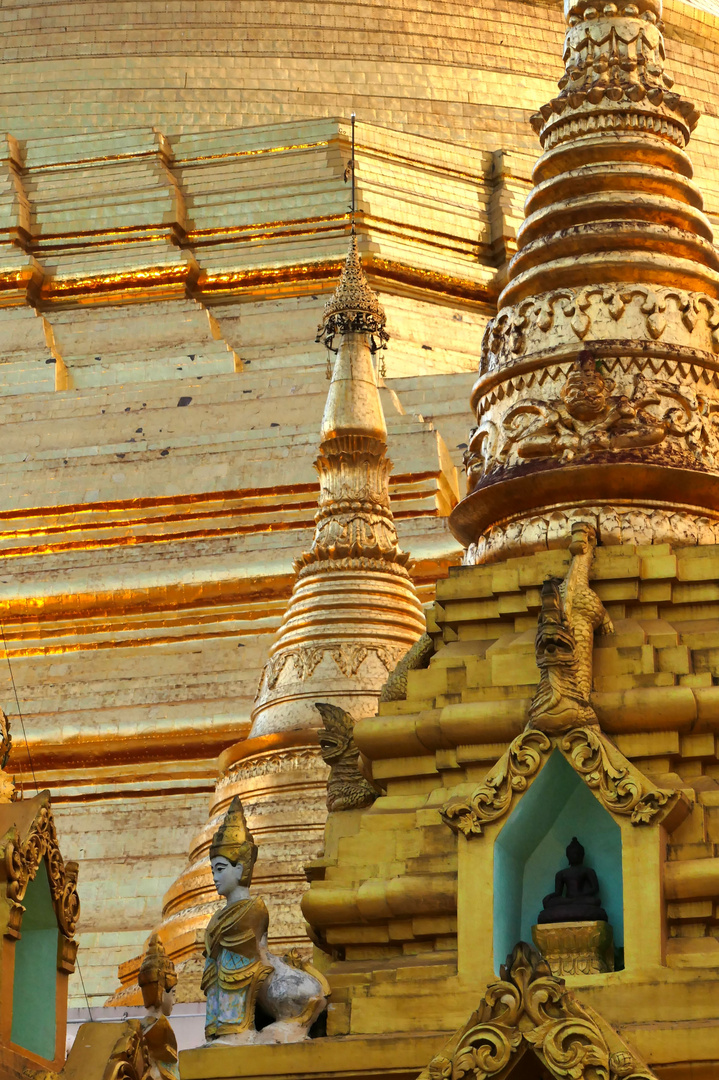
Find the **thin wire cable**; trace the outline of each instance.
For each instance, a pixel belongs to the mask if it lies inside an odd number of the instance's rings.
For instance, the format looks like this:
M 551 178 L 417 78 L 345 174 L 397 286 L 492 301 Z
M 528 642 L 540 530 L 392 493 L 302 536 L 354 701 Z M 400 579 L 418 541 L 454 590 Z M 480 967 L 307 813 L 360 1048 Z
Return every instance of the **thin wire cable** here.
M 21 708 L 7 645 L 4 628 L 4 624 L 0 621 L 0 633 L 2 637 L 3 647 L 16 703 L 17 713 L 20 721 L 28 759 L 36 791 L 39 792 L 39 785 L 37 780 L 31 755 Z M 22 796 L 24 799 L 24 784 L 21 789 Z
M 17 713 L 20 720 L 27 756 L 36 790 L 39 794 L 39 786 L 35 772 L 21 708 L 5 636 L 4 625 L 0 620 L 0 633 L 6 658 L 9 673 L 16 703 Z M 75 961 L 83 992 L 90 1021 L 94 1022 L 88 994 L 85 985 L 79 958 L 77 956 Z M 24 784 L 21 788 L 21 795 L 24 800 Z
M 82 986 L 83 994 L 85 998 L 86 1006 L 90 1022 L 94 1022 L 92 1011 L 89 1000 L 89 997 L 86 990 L 81 967 L 78 957 L 76 956 L 75 962 Z

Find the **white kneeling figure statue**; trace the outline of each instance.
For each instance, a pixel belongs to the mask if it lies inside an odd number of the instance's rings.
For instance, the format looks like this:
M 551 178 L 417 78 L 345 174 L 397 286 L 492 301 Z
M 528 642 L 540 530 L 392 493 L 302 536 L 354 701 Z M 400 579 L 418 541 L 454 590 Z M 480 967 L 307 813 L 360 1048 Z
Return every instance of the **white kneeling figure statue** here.
M 250 896 L 249 887 L 258 850 L 247 827 L 239 797 L 235 796 L 212 842 L 210 856 L 213 877 L 218 893 L 226 898 L 227 904 L 211 918 L 205 933 L 205 966 L 201 986 L 207 998 L 205 1032 L 208 1046 L 296 1042 L 308 1038 L 311 1025 L 325 1007 L 329 986 L 322 974 L 293 950 L 284 958 L 275 957 L 267 948 L 268 913 L 264 900 Z M 274 1020 L 259 1032 L 254 1021 L 257 1001 Z

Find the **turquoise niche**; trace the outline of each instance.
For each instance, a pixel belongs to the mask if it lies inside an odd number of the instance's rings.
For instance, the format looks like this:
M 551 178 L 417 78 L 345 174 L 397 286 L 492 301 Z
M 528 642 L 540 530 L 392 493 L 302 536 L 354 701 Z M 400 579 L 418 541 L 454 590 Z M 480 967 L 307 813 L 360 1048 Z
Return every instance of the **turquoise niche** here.
M 575 834 L 585 848 L 585 863 L 597 872 L 602 902 L 613 928 L 615 946 L 623 947 L 622 830 L 560 753 L 555 749 L 529 789 L 517 802 L 494 844 L 494 964 L 497 971 L 519 939 L 532 944 L 531 927 L 536 924 L 544 896 L 553 891 L 556 872 L 567 865 L 565 849 Z
M 21 935 L 15 946 L 11 1042 L 49 1061 L 55 1059 L 56 1029 L 56 994 L 58 939 L 58 924 L 50 890 L 46 865 L 43 859 L 33 880 L 29 882 L 23 902 L 25 910 L 22 920 Z

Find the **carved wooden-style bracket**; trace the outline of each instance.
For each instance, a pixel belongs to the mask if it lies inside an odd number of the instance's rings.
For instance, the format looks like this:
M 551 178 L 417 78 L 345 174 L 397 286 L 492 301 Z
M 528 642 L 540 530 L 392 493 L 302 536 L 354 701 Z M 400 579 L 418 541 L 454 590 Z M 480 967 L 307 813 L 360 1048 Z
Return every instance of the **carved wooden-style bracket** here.
M 515 795 L 526 790 L 556 748 L 599 798 L 606 809 L 614 816 L 628 818 L 634 826 L 663 824 L 670 831 L 688 814 L 690 803 L 684 792 L 656 787 L 624 756 L 605 734 L 596 729 L 583 727 L 552 737 L 542 732 L 529 729 L 515 738 L 480 786 L 469 796 L 451 796 L 441 811 L 442 820 L 454 831 L 469 837 L 482 834 L 483 828 L 501 819 L 511 808 Z
M 509 1077 L 512 1071 L 505 1070 L 527 1053 L 537 1056 L 551 1077 L 563 1080 L 655 1080 L 657 1076 L 643 1063 L 614 1030 L 591 1009 L 580 1004 L 561 978 L 552 976 L 549 966 L 533 948 L 520 941 L 500 971 L 500 980 L 489 985 L 478 1009 L 420 1075 L 419 1080 L 486 1080 L 499 1074 Z

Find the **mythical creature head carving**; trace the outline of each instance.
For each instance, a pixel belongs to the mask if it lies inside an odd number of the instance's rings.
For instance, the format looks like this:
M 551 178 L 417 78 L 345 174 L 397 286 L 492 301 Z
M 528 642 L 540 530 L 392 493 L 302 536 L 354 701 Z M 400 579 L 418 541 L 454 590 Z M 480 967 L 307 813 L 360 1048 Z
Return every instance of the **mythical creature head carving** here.
M 560 592 L 561 578 L 551 577 L 544 581 L 541 592 L 541 610 L 536 638 L 536 660 L 540 670 L 545 667 L 573 665 L 576 661 L 576 643 L 574 634 L 564 613 Z
M 323 725 L 318 734 L 322 756 L 325 762 L 330 766 L 340 759 L 352 746 L 353 723 L 350 714 L 338 707 L 325 703 L 316 703 L 316 707 L 322 717 Z
M 610 395 L 614 385 L 613 380 L 605 378 L 596 366 L 596 360 L 591 353 L 584 351 L 579 356 L 567 376 L 565 384 L 561 391 L 561 397 L 569 413 L 574 419 L 587 423 L 603 418 L 608 412 L 610 407 Z
M 314 703 L 322 717 L 324 726 L 318 733 L 321 752 L 324 760 L 330 767 L 327 792 L 327 807 L 330 812 L 351 809 L 359 809 L 372 805 L 378 793 L 362 774 L 359 767 L 359 751 L 354 742 L 353 735 L 354 723 L 350 714 L 339 707 L 328 703 Z

